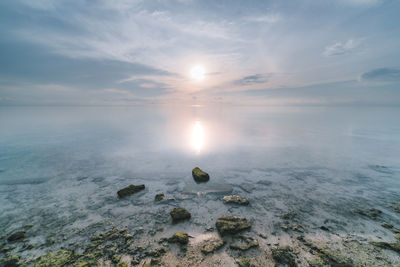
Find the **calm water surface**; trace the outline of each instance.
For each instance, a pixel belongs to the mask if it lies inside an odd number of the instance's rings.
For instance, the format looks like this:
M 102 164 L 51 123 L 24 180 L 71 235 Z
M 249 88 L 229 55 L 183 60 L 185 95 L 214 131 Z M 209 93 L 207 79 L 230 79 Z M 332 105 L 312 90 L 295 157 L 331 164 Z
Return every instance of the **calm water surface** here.
M 133 228 L 142 227 L 153 236 L 165 236 L 177 230 L 186 231 L 195 236 L 214 224 L 217 217 L 224 214 L 242 215 L 252 220 L 255 232 L 269 234 L 277 229 L 282 212 L 295 211 L 308 232 L 324 224 L 339 232 L 381 235 L 384 239 L 387 232 L 378 224 L 353 215 L 355 209 L 378 208 L 383 210 L 388 221 L 399 223 L 400 219 L 388 206 L 400 200 L 400 108 L 292 107 L 233 107 L 223 106 L 169 107 L 152 106 L 148 107 L 16 107 L 0 108 L 0 233 L 5 235 L 27 224 L 35 224 L 28 236 L 31 243 L 42 243 L 51 236 L 57 240 L 55 246 L 77 242 L 112 225 Z M 170 224 L 169 211 L 176 206 L 183 206 L 193 214 L 190 221 L 175 226 Z M 252 204 L 247 207 L 225 206 L 220 199 L 227 194 L 239 194 L 248 198 Z M 123 200 L 117 198 L 116 191 L 130 184 L 146 184 L 146 190 Z M 192 180 L 191 171 L 197 165 L 211 174 L 210 183 L 198 185 Z M 154 195 L 163 192 L 169 200 L 155 204 Z M 34 250 L 25 253 L 39 253 Z

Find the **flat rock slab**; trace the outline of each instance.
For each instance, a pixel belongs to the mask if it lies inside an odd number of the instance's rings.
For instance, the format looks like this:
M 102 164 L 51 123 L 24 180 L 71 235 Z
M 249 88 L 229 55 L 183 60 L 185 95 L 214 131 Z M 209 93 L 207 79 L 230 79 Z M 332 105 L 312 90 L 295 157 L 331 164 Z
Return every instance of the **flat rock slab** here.
M 245 251 L 253 247 L 258 247 L 259 245 L 259 244 L 256 238 L 251 236 L 245 235 L 240 235 L 234 243 L 231 244 L 230 247 L 232 249 L 238 250 Z
M 129 185 L 129 186 L 122 189 L 117 192 L 119 198 L 125 197 L 133 194 L 145 189 L 145 185 Z
M 249 203 L 249 201 L 245 198 L 238 195 L 231 195 L 229 196 L 224 196 L 223 199 L 224 203 L 229 203 L 241 205 L 248 205 Z
M 209 254 L 214 252 L 221 248 L 225 243 L 224 241 L 219 238 L 211 238 L 213 239 L 205 240 L 202 246 L 201 247 L 201 251 L 205 254 Z
M 203 171 L 198 167 L 195 167 L 192 171 L 192 175 L 194 179 L 197 183 L 206 182 L 208 182 L 210 178 L 208 173 L 207 173 Z
M 238 216 L 229 216 L 226 215 L 219 217 L 217 221 L 216 222 L 216 226 L 218 231 L 221 235 L 234 234 L 235 234 L 251 227 L 251 224 L 246 218 Z
M 202 194 L 228 194 L 232 193 L 233 189 L 231 185 L 226 183 L 222 183 L 212 182 L 214 183 L 200 184 L 193 184 L 187 185 L 183 188 L 182 193 L 187 194 L 197 194 L 195 195 Z

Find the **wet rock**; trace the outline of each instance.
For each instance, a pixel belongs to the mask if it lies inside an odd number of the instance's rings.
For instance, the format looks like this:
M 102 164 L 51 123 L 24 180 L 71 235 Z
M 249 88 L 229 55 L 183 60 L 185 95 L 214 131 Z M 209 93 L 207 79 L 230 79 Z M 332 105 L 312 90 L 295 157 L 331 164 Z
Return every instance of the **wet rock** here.
M 224 241 L 218 238 L 212 238 L 214 239 L 206 240 L 204 243 L 201 247 L 201 251 L 205 254 L 209 254 L 214 252 L 221 248 L 225 243 Z
M 9 267 L 16 267 L 20 266 L 19 262 L 20 258 L 18 255 L 9 255 L 7 256 L 1 260 L 0 261 L 0 266 Z
M 187 233 L 181 232 L 175 232 L 168 240 L 168 242 L 173 243 L 179 243 L 184 245 L 188 243 L 189 239 L 189 237 Z
M 218 231 L 221 235 L 232 234 L 234 234 L 249 228 L 251 227 L 251 224 L 246 218 L 238 216 L 231 216 L 226 215 L 219 217 L 216 222 L 216 227 Z
M 192 218 L 190 212 L 186 210 L 187 209 L 180 207 L 176 207 L 178 208 L 174 208 L 170 213 L 171 216 L 173 221 L 176 222 Z
M 165 247 L 159 247 L 161 248 L 154 249 L 147 252 L 146 253 L 147 256 L 156 257 L 160 257 L 166 253 L 167 251 Z
M 162 193 L 158 194 L 155 196 L 155 201 L 162 201 L 164 199 L 165 195 Z
M 295 267 L 297 266 L 294 254 L 292 248 L 291 248 L 287 246 L 286 247 L 278 248 L 274 248 L 271 250 L 273 259 L 274 259 L 277 263 L 286 265 L 290 267 Z
M 255 265 L 251 264 L 251 260 L 249 258 L 243 257 L 235 260 L 239 267 L 255 267 Z
M 376 217 L 382 213 L 382 211 L 378 209 L 373 209 L 375 208 L 367 210 L 366 211 L 362 210 L 356 210 L 356 213 L 358 213 L 364 216 L 366 216 L 372 219 L 376 219 Z
M 394 236 L 396 239 L 400 240 L 400 234 L 398 233 L 399 234 L 395 234 Z
M 155 266 L 159 265 L 161 261 L 160 258 L 152 258 L 150 262 L 150 266 Z
M 326 266 L 326 264 L 322 259 L 318 258 L 316 258 L 308 260 L 308 263 L 310 267 L 322 267 Z
M 209 181 L 209 174 L 203 171 L 198 167 L 195 167 L 192 171 L 192 175 L 194 179 L 197 183 L 205 182 Z
M 391 243 L 387 242 L 376 242 L 372 241 L 371 244 L 378 247 L 391 250 L 396 252 L 400 254 L 400 241 Z
M 26 232 L 22 230 L 23 231 L 17 231 L 11 234 L 7 239 L 9 242 L 12 242 L 20 240 L 25 238 L 26 234 Z
M 229 196 L 224 196 L 223 199 L 224 203 L 230 203 L 242 205 L 248 205 L 249 203 L 249 201 L 245 198 L 238 195 L 231 195 Z
M 65 266 L 67 265 L 73 261 L 73 252 L 69 250 L 60 250 L 53 253 L 54 252 L 48 252 L 47 254 L 40 256 L 37 260 L 35 264 L 35 266 Z
M 320 229 L 324 231 L 329 231 L 329 228 L 325 226 L 321 226 Z
M 388 229 L 392 229 L 394 227 L 392 226 L 394 225 L 384 222 L 380 225 L 383 227 Z
M 35 225 L 33 224 L 27 224 L 23 226 L 25 227 L 24 228 L 28 229 L 33 227 Z
M 249 249 L 253 247 L 258 247 L 259 245 L 259 244 L 256 238 L 246 235 L 242 235 L 238 236 L 238 240 L 229 246 L 232 249 L 244 251 Z
M 295 218 L 296 217 L 296 213 L 294 212 L 288 212 L 286 213 L 282 213 L 281 218 L 285 220 L 290 220 Z
M 119 198 L 122 198 L 133 194 L 145 189 L 145 185 L 129 185 L 129 186 L 122 189 L 117 192 Z

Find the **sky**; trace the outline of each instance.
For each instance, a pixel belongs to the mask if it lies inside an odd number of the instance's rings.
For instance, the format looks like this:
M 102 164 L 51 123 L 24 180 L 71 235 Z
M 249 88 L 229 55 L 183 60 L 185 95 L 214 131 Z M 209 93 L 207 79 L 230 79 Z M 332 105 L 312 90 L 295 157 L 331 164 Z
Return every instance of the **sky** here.
M 116 1 L 102 0 L 5 0 L 0 2 L 0 105 L 96 105 L 187 104 L 219 103 L 261 105 L 380 105 L 387 106 L 400 105 L 400 0 L 289 0 L 240 1 L 232 0 L 120 0 Z M 200 77 L 192 74 L 194 68 L 200 69 Z

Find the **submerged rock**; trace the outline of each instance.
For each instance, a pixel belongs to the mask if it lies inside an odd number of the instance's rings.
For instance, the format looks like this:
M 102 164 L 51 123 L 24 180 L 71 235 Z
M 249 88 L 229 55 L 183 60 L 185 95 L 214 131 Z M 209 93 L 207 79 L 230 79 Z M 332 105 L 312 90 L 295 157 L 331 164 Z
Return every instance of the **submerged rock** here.
M 117 193 L 120 198 L 125 197 L 138 192 L 145 189 L 145 185 L 129 185 L 129 186 L 122 189 L 117 192 Z
M 400 254 L 400 242 L 395 242 L 391 243 L 387 242 L 371 242 L 372 245 L 386 249 L 392 250 Z
M 394 225 L 384 222 L 380 225 L 383 227 L 388 229 L 392 229 L 394 227 L 392 226 Z
M 255 267 L 255 265 L 251 264 L 251 260 L 249 258 L 243 257 L 242 258 L 236 259 L 236 263 L 237 263 L 239 267 Z
M 7 239 L 9 242 L 12 242 L 20 240 L 25 238 L 26 234 L 27 233 L 23 230 L 19 231 L 17 231 L 11 234 Z
M 373 208 L 365 211 L 363 210 L 356 210 L 356 212 L 364 216 L 371 217 L 369 218 L 376 219 L 376 217 L 382 213 L 382 211 L 378 209 Z
M 249 203 L 249 201 L 245 198 L 238 195 L 231 195 L 229 196 L 224 196 L 223 199 L 224 203 L 230 203 L 242 205 L 248 205 Z
M 218 238 L 211 238 L 213 239 L 206 240 L 203 245 L 202 244 L 201 250 L 204 254 L 208 254 L 212 253 L 222 247 L 225 243 L 224 241 Z
M 170 213 L 171 216 L 174 222 L 182 221 L 183 220 L 192 218 L 190 212 L 186 210 L 187 209 L 180 207 L 176 207 L 178 208 L 174 208 Z
M 155 201 L 160 201 L 164 199 L 165 195 L 162 193 L 158 194 L 155 196 Z
M 218 232 L 222 235 L 230 234 L 234 234 L 249 228 L 251 227 L 251 224 L 246 218 L 238 216 L 229 216 L 225 215 L 220 217 L 219 217 L 217 221 L 216 220 L 216 225 Z
M 192 175 L 195 181 L 199 183 L 201 182 L 205 182 L 209 181 L 209 174 L 203 171 L 198 167 L 195 167 L 192 171 Z
M 173 243 L 187 244 L 189 240 L 188 234 L 183 232 L 175 232 L 168 240 L 168 242 Z
M 246 235 L 241 235 L 239 236 L 238 237 L 239 240 L 238 240 L 232 244 L 230 246 L 231 249 L 240 250 L 244 251 L 249 249 L 253 247 L 258 247 L 259 245 L 259 244 L 256 238 Z
M 6 267 L 16 267 L 20 266 L 19 262 L 20 258 L 18 255 L 9 255 L 7 256 L 1 260 L 0 261 L 0 265 Z
M 278 248 L 274 248 L 271 250 L 273 259 L 278 263 L 280 264 L 284 264 L 287 266 L 291 267 L 295 267 L 297 266 L 293 252 L 292 248 L 291 248 L 287 246 L 286 247 Z

